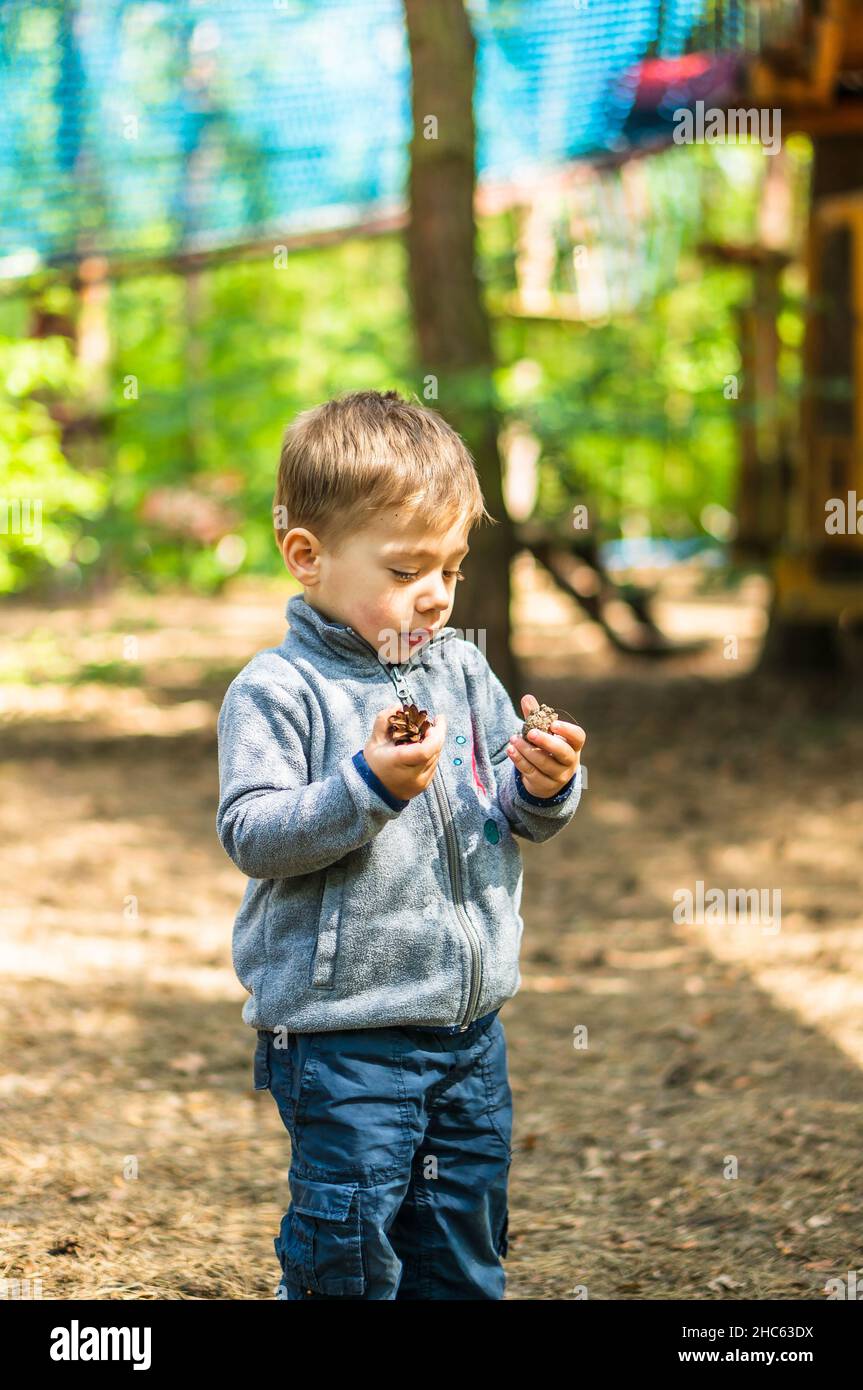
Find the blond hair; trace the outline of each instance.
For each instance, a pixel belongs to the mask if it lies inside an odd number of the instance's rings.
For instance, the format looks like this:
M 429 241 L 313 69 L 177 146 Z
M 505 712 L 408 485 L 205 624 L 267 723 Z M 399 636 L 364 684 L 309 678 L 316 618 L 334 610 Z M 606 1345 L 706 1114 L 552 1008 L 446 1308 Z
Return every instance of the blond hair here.
M 406 400 L 396 392 L 361 391 L 347 394 L 299 414 L 284 432 L 273 505 L 274 528 L 279 546 L 292 527 L 305 527 L 331 547 L 363 526 L 382 510 L 396 505 L 428 517 L 433 531 L 442 533 L 464 516 L 467 531 L 483 519 L 495 523 L 486 510 L 471 454 L 461 437 L 435 411 Z

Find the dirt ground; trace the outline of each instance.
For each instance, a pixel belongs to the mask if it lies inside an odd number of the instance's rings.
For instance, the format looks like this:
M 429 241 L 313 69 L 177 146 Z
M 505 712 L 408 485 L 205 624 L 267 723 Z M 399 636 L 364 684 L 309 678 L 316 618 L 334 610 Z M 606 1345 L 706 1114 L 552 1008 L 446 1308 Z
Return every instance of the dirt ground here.
M 825 1299 L 825 1282 L 862 1267 L 863 1031 L 863 707 L 854 681 L 773 681 L 751 671 L 764 621 L 765 587 L 755 575 L 735 590 L 701 588 L 686 572 L 665 585 L 658 613 L 673 636 L 708 638 L 704 653 L 649 663 L 623 656 L 522 558 L 515 567 L 517 643 L 533 694 L 572 713 L 587 730 L 587 786 L 572 826 L 546 845 L 525 844 L 523 987 L 504 1009 L 515 1110 L 507 1297 L 511 1299 Z M 9 605 L 0 655 L 0 830 L 2 997 L 0 1280 L 31 1279 L 44 1299 L 272 1299 L 278 1274 L 272 1243 L 287 1201 L 288 1140 L 271 1097 L 250 1087 L 254 1035 L 239 1017 L 245 996 L 231 969 L 230 930 L 245 882 L 217 841 L 215 718 L 226 684 L 254 651 L 282 640 L 288 590 L 284 584 L 238 584 L 220 601 L 119 592 L 108 599 L 51 610 Z M 675 923 L 675 893 L 709 888 L 781 891 L 781 925 Z

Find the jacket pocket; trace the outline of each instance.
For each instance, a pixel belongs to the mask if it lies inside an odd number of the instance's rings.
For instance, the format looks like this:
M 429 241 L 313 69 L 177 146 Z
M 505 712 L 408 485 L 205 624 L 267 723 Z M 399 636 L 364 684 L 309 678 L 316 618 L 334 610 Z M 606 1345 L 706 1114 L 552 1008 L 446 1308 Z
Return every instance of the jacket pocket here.
M 366 1286 L 363 1266 L 358 1184 L 321 1182 L 293 1176 L 291 1180 L 292 1201 L 289 1216 L 276 1243 L 276 1250 L 286 1279 L 293 1284 L 325 1295 L 360 1296 Z
M 316 948 L 312 968 L 312 984 L 317 987 L 331 988 L 333 984 L 338 947 L 346 868 L 343 864 L 336 864 L 327 869 L 325 873 L 318 918 Z

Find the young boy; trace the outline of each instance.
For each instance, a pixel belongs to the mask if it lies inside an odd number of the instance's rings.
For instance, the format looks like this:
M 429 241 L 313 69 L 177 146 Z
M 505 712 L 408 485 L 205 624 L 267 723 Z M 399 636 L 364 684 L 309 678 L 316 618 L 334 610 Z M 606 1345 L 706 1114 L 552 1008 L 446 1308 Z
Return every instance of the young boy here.
M 360 392 L 300 414 L 284 437 L 275 498 L 276 532 L 285 564 L 304 590 L 286 604 L 290 627 L 282 644 L 255 655 L 228 687 L 218 722 L 220 793 L 216 830 L 229 857 L 250 878 L 234 927 L 232 962 L 249 996 L 241 1017 L 258 1032 L 252 1083 L 271 1092 L 291 1138 L 290 1204 L 274 1243 L 282 1272 L 277 1296 L 287 1299 L 501 1299 L 504 1291 L 513 1110 L 500 1008 L 520 987 L 522 860 L 516 836 L 540 843 L 564 829 L 580 801 L 582 729 L 563 721 L 524 740 L 513 704 L 477 646 L 447 627 L 471 528 L 487 515 L 471 457 L 461 439 L 436 413 L 389 393 Z M 389 716 L 413 703 L 433 720 L 420 742 L 397 744 L 387 734 Z M 525 717 L 537 701 L 523 697 Z

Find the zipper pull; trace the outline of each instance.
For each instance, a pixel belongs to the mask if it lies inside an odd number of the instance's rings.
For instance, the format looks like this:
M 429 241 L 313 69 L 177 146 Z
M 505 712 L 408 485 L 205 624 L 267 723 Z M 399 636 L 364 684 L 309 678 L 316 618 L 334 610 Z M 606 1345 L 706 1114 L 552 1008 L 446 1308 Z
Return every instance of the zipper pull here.
M 414 698 L 408 688 L 403 674 L 398 666 L 393 665 L 390 669 L 390 674 L 396 689 L 398 695 L 404 704 L 410 704 L 415 703 Z
M 412 698 L 409 692 L 404 678 L 399 671 L 395 671 L 394 676 L 397 691 L 402 702 L 413 703 Z

